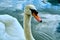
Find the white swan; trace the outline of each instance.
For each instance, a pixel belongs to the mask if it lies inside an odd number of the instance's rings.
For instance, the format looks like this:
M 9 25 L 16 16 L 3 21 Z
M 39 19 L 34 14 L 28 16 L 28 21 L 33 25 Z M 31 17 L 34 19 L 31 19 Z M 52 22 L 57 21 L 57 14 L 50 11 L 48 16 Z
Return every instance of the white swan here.
M 32 15 L 36 18 L 38 22 L 42 22 L 42 21 L 38 15 L 37 16 L 38 12 L 36 10 L 35 6 L 31 5 L 27 5 L 25 8 L 24 13 L 24 21 L 23 25 L 24 27 L 24 31 L 21 26 L 17 20 L 17 19 L 11 16 L 7 15 L 0 15 L 0 40 L 35 40 L 32 35 L 31 30 L 31 17 Z M 24 34 L 25 32 L 25 36 Z
M 0 15 L 0 40 L 25 40 L 24 33 L 24 29 L 23 31 L 22 27 L 17 20 L 17 19 L 9 15 Z
M 33 5 L 28 5 L 25 7 L 24 14 L 24 24 L 23 22 L 25 36 L 26 38 L 26 40 L 35 40 L 32 35 L 31 30 L 31 16 L 34 16 L 35 18 L 38 22 L 42 22 L 41 18 L 37 15 L 38 13 L 36 10 L 35 6 Z

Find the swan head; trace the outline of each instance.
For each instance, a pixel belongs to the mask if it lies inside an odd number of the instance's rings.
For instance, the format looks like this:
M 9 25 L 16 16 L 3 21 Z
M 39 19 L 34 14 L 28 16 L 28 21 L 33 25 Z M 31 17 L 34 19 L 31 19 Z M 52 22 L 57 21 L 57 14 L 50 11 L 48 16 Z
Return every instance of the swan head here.
M 31 16 L 31 15 L 35 17 L 34 18 L 39 22 L 42 22 L 41 18 L 38 16 L 38 13 L 36 7 L 33 5 L 28 5 L 25 7 L 25 11 L 24 11 L 26 15 Z

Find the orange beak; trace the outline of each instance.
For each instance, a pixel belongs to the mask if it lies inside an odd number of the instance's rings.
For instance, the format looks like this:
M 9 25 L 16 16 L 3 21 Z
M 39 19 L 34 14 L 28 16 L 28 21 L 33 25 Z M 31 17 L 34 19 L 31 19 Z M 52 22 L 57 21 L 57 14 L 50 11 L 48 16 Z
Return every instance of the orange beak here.
M 33 13 L 32 14 L 34 17 L 38 22 L 42 22 L 42 19 L 37 15 L 39 14 Z

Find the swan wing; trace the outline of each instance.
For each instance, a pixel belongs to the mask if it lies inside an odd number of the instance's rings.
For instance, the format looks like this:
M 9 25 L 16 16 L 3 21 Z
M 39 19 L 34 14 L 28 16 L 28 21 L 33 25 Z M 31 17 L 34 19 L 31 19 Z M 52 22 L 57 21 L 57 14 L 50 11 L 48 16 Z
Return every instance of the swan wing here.
M 17 20 L 17 19 L 9 15 L 0 15 L 0 34 L 1 36 L 0 37 L 4 40 L 24 40 L 25 39 L 24 35 L 24 31 L 22 27 Z M 6 39 L 4 39 L 5 36 Z M 1 35 L 2 33 L 3 35 Z M 1 37 L 3 36 L 3 38 Z

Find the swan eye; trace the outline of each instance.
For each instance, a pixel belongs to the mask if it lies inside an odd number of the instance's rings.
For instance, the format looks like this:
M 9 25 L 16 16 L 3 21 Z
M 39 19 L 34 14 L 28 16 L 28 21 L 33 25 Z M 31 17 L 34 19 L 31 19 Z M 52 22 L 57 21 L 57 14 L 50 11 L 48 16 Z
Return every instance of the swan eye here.
M 38 12 L 34 9 L 30 9 L 33 15 L 34 12 L 37 16 Z

